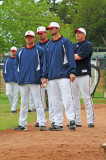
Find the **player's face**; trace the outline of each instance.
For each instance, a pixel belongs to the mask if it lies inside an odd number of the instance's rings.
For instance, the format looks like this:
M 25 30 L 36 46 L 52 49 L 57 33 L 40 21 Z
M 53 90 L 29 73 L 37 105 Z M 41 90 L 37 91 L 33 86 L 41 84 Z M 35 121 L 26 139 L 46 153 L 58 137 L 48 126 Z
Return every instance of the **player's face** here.
M 57 32 L 59 32 L 59 28 L 53 27 L 55 28 L 50 28 L 50 34 L 54 36 L 55 34 L 56 36 Z
M 14 56 L 16 55 L 17 51 L 11 50 L 11 56 L 15 57 Z
M 29 35 L 25 37 L 25 40 L 27 44 L 33 44 L 35 39 L 35 37 Z
M 38 33 L 38 37 L 41 41 L 45 41 L 47 37 L 47 32 L 42 32 L 44 33 Z
M 83 42 L 81 41 L 85 40 L 85 34 L 81 32 L 77 31 L 76 36 L 76 38 L 78 42 Z

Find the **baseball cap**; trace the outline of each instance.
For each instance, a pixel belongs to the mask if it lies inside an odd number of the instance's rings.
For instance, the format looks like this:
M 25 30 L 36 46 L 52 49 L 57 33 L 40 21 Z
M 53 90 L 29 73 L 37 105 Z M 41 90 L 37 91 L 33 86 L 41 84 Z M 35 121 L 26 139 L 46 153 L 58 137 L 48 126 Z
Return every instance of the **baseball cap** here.
M 46 28 L 43 26 L 41 26 L 37 28 L 37 30 L 36 34 L 39 33 L 41 33 L 46 32 Z
M 60 28 L 59 24 L 56 22 L 52 22 L 48 25 L 50 26 L 45 29 L 48 30 L 55 27 Z
M 11 46 L 11 51 L 17 51 L 17 48 L 13 46 L 12 48 Z
M 77 31 L 84 33 L 86 36 L 86 30 L 83 28 L 79 28 L 75 30 L 74 31 L 75 34 Z
M 35 37 L 35 35 L 33 31 L 28 31 L 25 33 L 25 37 L 29 35 Z

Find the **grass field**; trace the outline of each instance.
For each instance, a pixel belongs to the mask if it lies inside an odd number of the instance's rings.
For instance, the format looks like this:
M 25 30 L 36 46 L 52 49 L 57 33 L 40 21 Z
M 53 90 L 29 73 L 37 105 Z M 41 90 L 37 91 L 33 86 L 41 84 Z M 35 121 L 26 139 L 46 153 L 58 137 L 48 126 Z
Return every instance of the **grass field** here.
M 0 99 L 0 130 L 6 130 L 12 128 L 13 128 L 18 125 L 19 118 L 19 114 L 21 99 L 20 94 L 19 97 L 17 111 L 17 113 L 15 114 L 11 113 L 11 106 L 7 97 L 4 93 L 2 94 L 1 92 Z M 30 112 L 28 115 L 28 120 L 27 118 L 28 123 L 35 122 L 37 118 L 36 113 L 37 112 Z M 48 117 L 48 112 L 46 112 L 46 117 Z
M 20 106 L 21 98 L 19 94 L 18 106 L 17 111 L 18 111 L 17 114 L 15 114 L 11 113 L 11 106 L 7 97 L 4 93 L 1 93 L 0 96 L 0 130 L 6 130 L 12 128 L 13 128 L 18 125 L 19 115 Z M 106 99 L 102 98 L 99 98 L 100 93 L 96 93 L 96 98 L 94 97 L 95 98 L 91 98 L 93 99 L 93 103 L 96 104 L 106 104 Z M 28 123 L 35 122 L 37 117 L 36 116 L 36 112 L 32 112 L 28 114 L 28 120 L 27 118 Z M 48 112 L 46 112 L 46 116 L 47 118 L 49 117 Z M 81 104 L 83 104 L 83 100 L 81 97 Z

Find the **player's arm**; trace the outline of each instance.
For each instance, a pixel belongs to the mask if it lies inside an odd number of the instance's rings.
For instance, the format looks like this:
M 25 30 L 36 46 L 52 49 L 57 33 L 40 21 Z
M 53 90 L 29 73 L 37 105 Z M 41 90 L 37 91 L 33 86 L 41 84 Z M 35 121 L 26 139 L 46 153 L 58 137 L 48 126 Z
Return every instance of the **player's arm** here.
M 82 60 L 82 59 L 78 54 L 74 54 L 74 59 L 77 60 Z

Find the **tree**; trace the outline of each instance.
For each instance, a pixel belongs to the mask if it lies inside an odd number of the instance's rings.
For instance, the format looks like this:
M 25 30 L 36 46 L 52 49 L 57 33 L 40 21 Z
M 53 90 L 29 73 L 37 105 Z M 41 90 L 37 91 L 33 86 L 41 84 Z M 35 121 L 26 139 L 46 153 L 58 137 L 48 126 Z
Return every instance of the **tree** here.
M 79 5 L 77 7 L 77 12 L 74 17 L 74 20 L 73 25 L 75 29 L 80 27 L 84 27 L 87 31 L 87 39 L 92 42 L 94 46 L 106 46 L 106 19 L 105 15 L 106 11 L 106 1 L 104 0 L 80 0 L 79 3 Z
M 54 4 L 56 5 L 52 7 L 52 10 L 56 12 L 55 13 L 60 17 L 60 21 L 61 20 L 66 24 L 72 24 L 73 22 L 73 20 L 74 16 L 73 18 L 75 11 L 76 13 L 76 6 L 78 5 L 78 1 L 80 0 L 62 0 L 64 1 Z
M 23 47 L 25 44 L 24 36 L 26 31 L 29 30 L 33 30 L 35 33 L 37 28 L 38 27 L 42 25 L 47 26 L 48 26 L 51 21 L 60 21 L 59 17 L 54 14 L 54 11 L 53 13 L 49 12 L 50 6 L 52 4 L 47 4 L 47 2 L 48 1 L 44 0 L 41 2 L 37 2 L 36 4 L 34 0 L 10 0 L 5 0 L 1 6 L 0 4 L 0 20 L 1 24 L 0 31 L 0 44 L 1 48 L 0 53 L 5 50 L 7 50 L 4 48 L 9 48 L 14 45 L 15 46 L 18 48 Z M 36 38 L 36 40 L 35 43 L 37 40 Z

